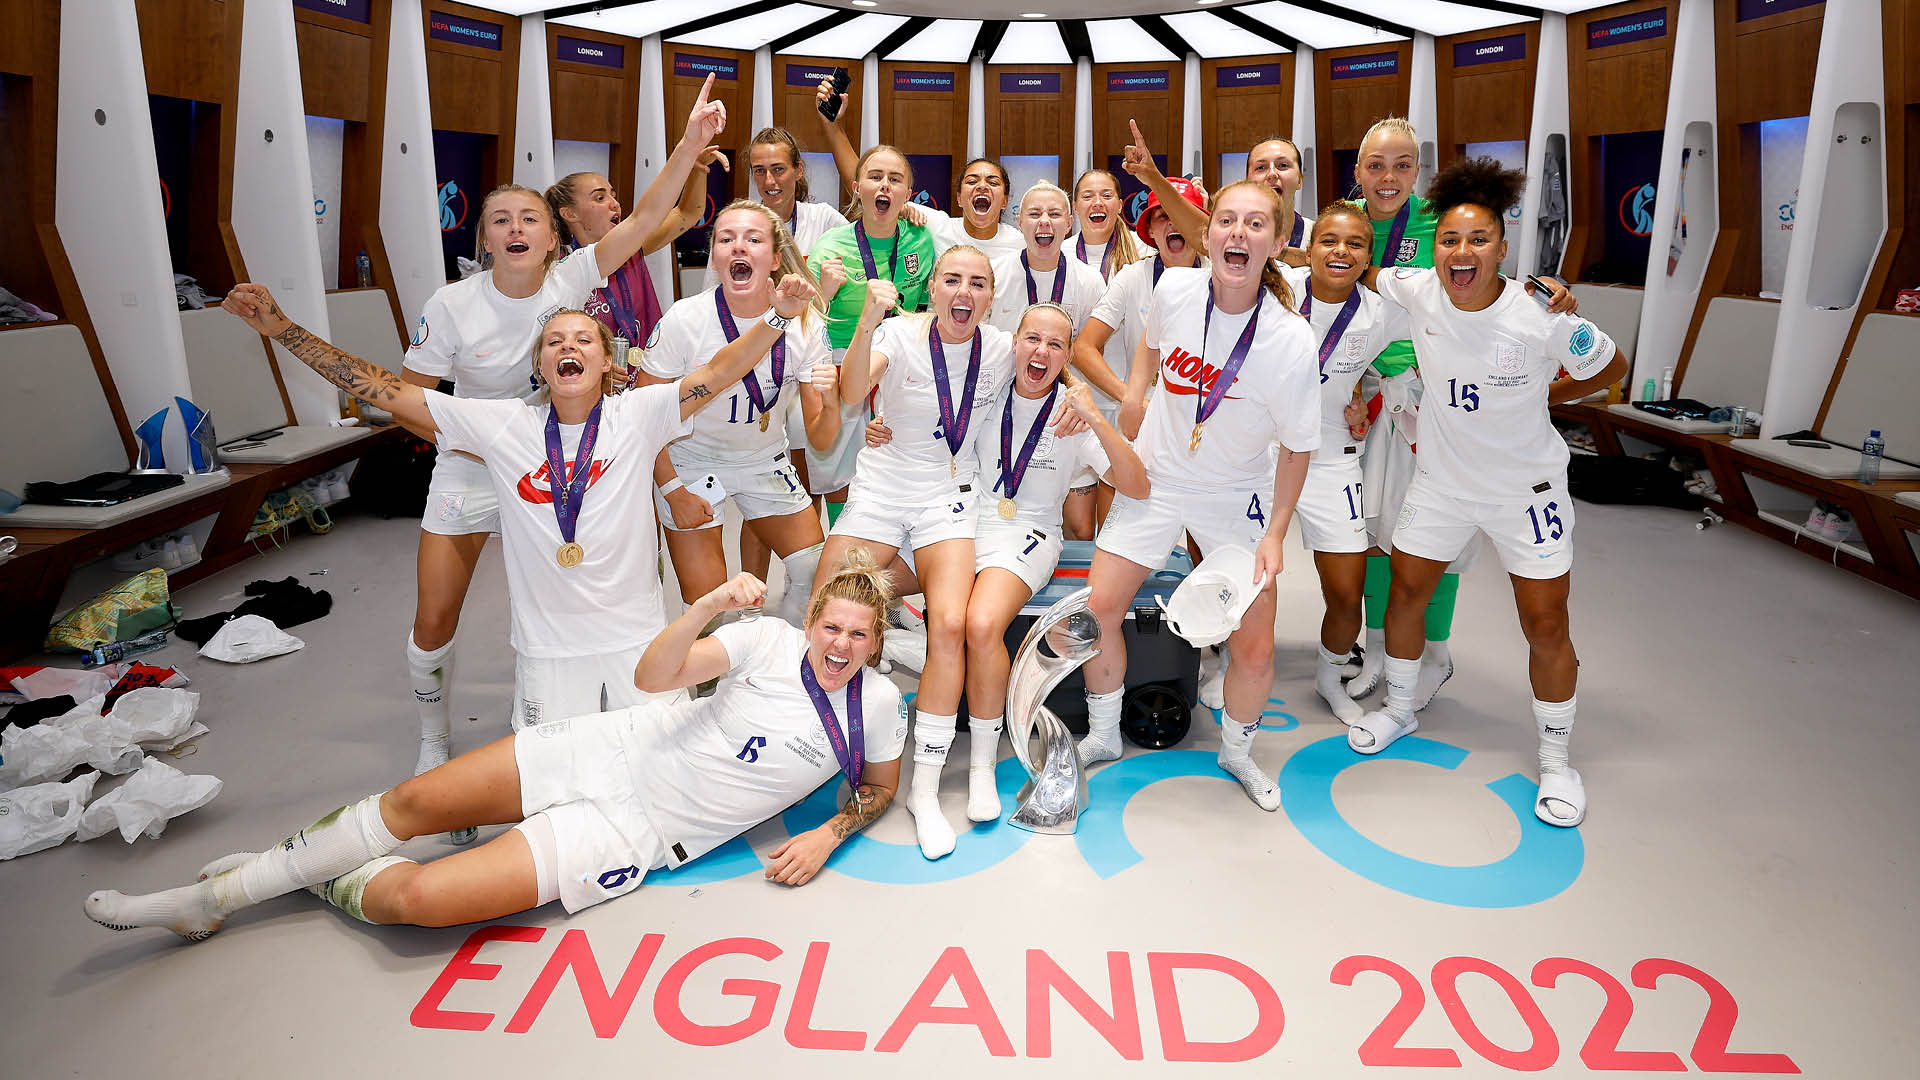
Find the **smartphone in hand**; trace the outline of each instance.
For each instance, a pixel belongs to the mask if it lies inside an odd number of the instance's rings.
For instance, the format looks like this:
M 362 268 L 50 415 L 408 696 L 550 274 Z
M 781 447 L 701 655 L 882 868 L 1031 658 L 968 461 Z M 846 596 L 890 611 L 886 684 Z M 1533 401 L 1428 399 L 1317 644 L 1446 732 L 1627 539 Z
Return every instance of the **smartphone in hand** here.
M 1549 307 L 1552 300 L 1553 290 L 1546 282 L 1537 276 L 1529 274 L 1525 280 L 1533 287 L 1532 298 L 1544 308 Z
M 846 100 L 848 90 L 851 84 L 851 75 L 846 67 L 835 67 L 832 79 L 834 94 L 825 101 L 820 103 L 818 107 L 823 116 L 830 122 L 835 122 Z

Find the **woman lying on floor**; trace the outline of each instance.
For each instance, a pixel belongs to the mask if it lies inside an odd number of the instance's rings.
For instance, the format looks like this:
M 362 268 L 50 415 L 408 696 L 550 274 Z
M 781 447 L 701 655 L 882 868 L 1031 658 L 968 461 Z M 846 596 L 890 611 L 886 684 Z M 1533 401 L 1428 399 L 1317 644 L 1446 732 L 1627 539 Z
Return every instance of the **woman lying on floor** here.
M 334 811 L 265 852 L 229 855 L 206 866 L 196 884 L 140 896 L 98 891 L 85 900 L 86 915 L 109 928 L 165 927 L 195 942 L 214 934 L 234 911 L 304 888 L 366 923 L 444 926 L 496 919 L 559 899 L 570 913 L 635 889 L 649 869 L 680 866 L 783 811 L 842 770 L 854 794 L 840 814 L 774 849 L 766 877 L 795 887 L 809 882 L 842 841 L 881 816 L 895 795 L 905 732 L 898 691 L 888 679 L 862 671 L 879 657 L 891 582 L 858 548 L 830 575 L 812 601 L 804 632 L 776 618 L 747 618 L 695 639 L 716 614 L 760 605 L 767 587 L 749 574 L 740 575 L 696 601 L 646 649 L 635 673 L 639 687 L 655 694 L 720 678 L 715 694 L 689 704 L 648 703 L 624 710 L 547 722 L 467 754 L 387 791 Z M 490 843 L 421 865 L 391 854 L 406 839 L 463 827 L 517 822 Z

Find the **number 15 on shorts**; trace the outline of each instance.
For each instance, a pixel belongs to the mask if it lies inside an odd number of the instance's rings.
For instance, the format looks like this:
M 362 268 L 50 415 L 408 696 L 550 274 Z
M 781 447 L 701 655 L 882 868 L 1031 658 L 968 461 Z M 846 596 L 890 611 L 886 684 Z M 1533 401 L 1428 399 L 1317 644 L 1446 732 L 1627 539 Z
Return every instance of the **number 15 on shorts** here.
M 1537 545 L 1559 540 L 1565 535 L 1564 523 L 1559 515 L 1557 501 L 1550 501 L 1542 507 L 1529 506 L 1527 512 L 1534 535 L 1533 543 Z

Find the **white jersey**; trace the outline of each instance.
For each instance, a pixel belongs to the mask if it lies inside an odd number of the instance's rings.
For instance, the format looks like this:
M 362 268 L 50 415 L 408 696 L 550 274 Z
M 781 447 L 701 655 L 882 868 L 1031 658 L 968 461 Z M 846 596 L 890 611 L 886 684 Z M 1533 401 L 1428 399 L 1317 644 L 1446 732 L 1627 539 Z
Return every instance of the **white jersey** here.
M 1011 334 L 1017 330 L 1020 317 L 1030 303 L 1051 301 L 1055 282 L 1062 273 L 1066 278 L 1061 301 L 1071 317 L 1073 332 L 1078 333 L 1106 292 L 1106 284 L 1096 271 L 1073 259 L 1061 257 L 1052 271 L 1034 271 L 1031 275 L 1033 289 L 1030 297 L 1027 272 L 1018 253 L 994 261 L 992 267 L 995 284 L 995 293 L 990 320 L 991 324 Z
M 1080 235 L 1077 228 L 1075 234 L 1069 237 L 1064 244 L 1063 251 L 1066 257 L 1084 263 L 1099 276 L 1102 262 L 1113 243 L 1112 239 L 1104 243 L 1086 243 L 1083 257 L 1081 250 Z M 1109 266 L 1107 276 L 1102 278 L 1103 283 L 1110 281 L 1113 274 L 1117 274 L 1119 268 Z M 1125 228 L 1123 223 L 1116 228 Z
M 1024 249 L 1026 239 L 1017 228 L 1003 223 L 998 224 L 996 235 L 990 239 L 982 240 L 967 233 L 963 219 L 954 217 L 934 208 L 922 205 L 918 209 L 925 215 L 926 227 L 933 238 L 936 258 L 953 246 L 970 245 L 983 251 L 991 262 Z
M 997 415 L 993 409 L 1012 378 L 1011 336 L 989 325 L 980 326 L 981 363 L 975 385 L 971 417 L 957 453 L 950 450 L 943 433 L 928 338 L 930 317 L 888 319 L 875 331 L 871 352 L 889 357 L 879 382 L 875 410 L 893 432 L 889 444 L 864 448 L 857 458 L 854 487 L 904 505 L 941 501 L 955 484 L 972 483 L 976 469 L 974 442 Z M 964 397 L 971 342 L 942 345 L 953 407 L 957 414 Z
M 1359 442 L 1352 437 L 1344 412 L 1364 371 L 1388 344 L 1408 338 L 1406 311 L 1363 286 L 1354 286 L 1361 298 L 1359 307 L 1319 374 L 1322 402 L 1320 447 L 1315 451 L 1315 460 L 1337 460 L 1359 454 Z M 1314 301 L 1307 311 L 1317 356 L 1343 305 Z M 1281 269 L 1291 288 L 1297 305 L 1310 296 L 1310 269 L 1288 266 Z
M 848 223 L 848 219 L 836 208 L 826 203 L 809 201 L 796 203 L 794 218 L 787 223 L 796 245 L 803 258 L 808 255 L 819 238 L 832 229 Z M 709 292 L 719 284 L 719 277 L 710 259 L 702 278 L 702 290 Z
M 1165 483 L 1190 490 L 1207 491 L 1271 482 L 1274 468 L 1269 452 L 1276 444 L 1294 452 L 1312 452 L 1320 443 L 1320 403 L 1316 355 L 1309 325 L 1262 288 L 1257 307 L 1235 315 L 1214 311 L 1210 328 L 1203 334 L 1211 277 L 1206 269 L 1169 268 L 1155 291 L 1143 341 L 1160 354 L 1160 387 L 1149 400 L 1137 447 L 1155 487 Z M 1189 448 L 1201 393 L 1211 388 L 1255 310 L 1260 319 L 1244 364 L 1206 424 L 1198 451 Z
M 1062 439 L 1049 430 L 1043 430 L 1015 495 L 1015 519 L 1022 524 L 1057 533 L 1062 523 L 1064 501 L 1075 480 L 1088 470 L 1097 477 L 1106 475 L 1110 467 L 1109 456 L 1093 431 L 1084 431 Z M 1001 521 L 997 506 L 1005 495 L 1001 431 L 1004 418 L 1011 414 L 1011 451 L 1017 458 L 1047 398 L 1028 399 L 1009 388 L 993 411 L 976 422 L 984 424 L 974 448 L 983 497 L 977 502 L 977 515 L 983 520 Z M 1048 428 L 1066 407 L 1057 399 L 1048 421 Z
M 454 380 L 456 396 L 464 398 L 530 398 L 536 390 L 531 380 L 533 351 L 545 318 L 561 308 L 582 308 L 594 290 L 607 284 L 598 268 L 593 244 L 566 254 L 550 268 L 539 290 L 529 297 L 517 299 L 506 296 L 494 285 L 492 273 L 484 272 L 440 288 L 427 300 L 404 366 L 421 374 Z
M 584 550 L 584 561 L 572 568 L 560 567 L 555 556 L 564 541 L 557 520 L 544 436 L 550 408 L 516 400 L 457 399 L 428 390 L 425 398 L 445 446 L 483 459 L 497 497 L 512 620 L 510 640 L 517 653 L 542 659 L 609 653 L 645 645 L 666 626 L 656 562 L 657 524 L 651 490 L 653 465 L 661 446 L 690 430 L 691 422 L 681 418 L 677 385 L 639 388 L 605 399 L 574 539 Z M 563 456 L 573 476 L 575 453 L 585 425 L 559 425 Z
M 1156 280 L 1167 269 L 1156 253 L 1122 268 L 1114 273 L 1090 317 L 1099 320 L 1112 330 L 1102 354 L 1109 367 L 1123 383 L 1127 381 L 1133 355 L 1140 340 L 1144 335 Z M 1098 389 L 1094 389 L 1095 398 L 1104 409 L 1116 404 Z
M 714 465 L 733 467 L 770 464 L 775 454 L 787 449 L 786 411 L 799 394 L 798 384 L 811 383 L 814 366 L 832 363 L 826 340 L 824 320 L 816 316 L 793 320 L 784 332 L 784 364 L 771 409 L 772 418 L 765 426 L 743 379 L 719 389 L 720 395 L 696 416 L 691 435 L 669 444 L 669 455 L 676 465 Z M 647 375 L 675 381 L 709 361 L 729 343 L 721 326 L 712 290 L 677 301 L 655 327 L 640 366 Z M 775 395 L 772 350 L 759 360 L 750 377 L 756 381 L 763 403 Z M 744 334 L 761 316 L 735 316 L 735 327 Z
M 1569 457 L 1567 445 L 1549 420 L 1548 388 L 1563 366 L 1576 380 L 1591 377 L 1606 367 L 1615 354 L 1615 342 L 1584 318 L 1547 313 L 1515 280 L 1505 279 L 1503 292 L 1489 308 L 1474 312 L 1458 310 L 1448 299 L 1437 271 L 1403 266 L 1376 276 L 1380 295 L 1406 308 L 1424 389 L 1419 421 L 1418 471 L 1439 490 L 1456 497 L 1487 502 L 1509 502 L 1527 495 L 1539 484 L 1562 482 Z
M 676 708 L 673 738 L 661 739 L 660 752 L 639 762 L 639 789 L 645 813 L 666 844 L 669 867 L 691 860 L 776 815 L 842 771 L 799 673 L 807 647 L 806 633 L 777 618 L 765 617 L 719 627 L 711 636 L 725 648 L 731 665 L 714 694 Z M 907 730 L 898 689 L 876 670 L 864 669 L 859 676 L 865 761 L 870 764 L 897 760 L 903 751 Z M 849 721 L 847 688 L 826 695 L 844 732 Z

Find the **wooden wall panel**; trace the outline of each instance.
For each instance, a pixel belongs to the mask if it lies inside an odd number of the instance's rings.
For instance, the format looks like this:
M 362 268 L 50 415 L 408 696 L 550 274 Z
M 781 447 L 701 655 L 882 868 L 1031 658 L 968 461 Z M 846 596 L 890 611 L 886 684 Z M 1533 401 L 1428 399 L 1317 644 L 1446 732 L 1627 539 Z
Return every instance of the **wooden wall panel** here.
M 844 67 L 852 78 L 836 123 L 858 152 L 860 119 L 863 97 L 869 92 L 864 83 L 864 64 L 858 60 L 782 54 L 773 57 L 772 72 L 774 83 L 772 101 L 774 125 L 784 128 L 794 137 L 803 152 L 830 153 L 823 129 L 824 117 L 819 113 L 816 98 L 819 80 L 810 76 L 824 75 L 830 77 L 836 67 Z M 842 205 L 851 194 L 835 177 L 810 174 L 808 178 L 811 199 Z
M 1435 44 L 1438 166 L 1443 167 L 1458 158 L 1468 143 L 1525 140 L 1529 136 L 1539 42 L 1537 22 L 1439 38 Z M 1524 58 L 1455 67 L 1454 47 L 1517 34 L 1524 37 Z
M 224 0 L 145 0 L 134 5 L 137 13 L 149 94 L 225 104 L 237 83 L 237 70 L 229 70 L 227 59 L 230 49 L 237 64 L 239 3 L 230 5 Z
M 1407 112 L 1410 88 L 1411 42 L 1398 42 L 1321 51 L 1315 54 L 1315 90 L 1317 143 L 1315 173 L 1318 178 L 1318 205 L 1325 206 L 1344 194 L 1352 184 L 1352 176 L 1335 177 L 1335 150 L 1356 150 L 1367 129 L 1379 118 L 1391 115 L 1404 116 Z M 1331 78 L 1332 63 L 1349 57 L 1391 52 L 1397 55 L 1397 68 L 1394 74 L 1337 80 Z
M 737 67 L 737 79 L 716 79 L 709 99 L 723 101 L 729 118 L 751 117 L 751 103 L 753 99 L 754 58 L 752 52 L 701 46 L 683 46 L 669 43 L 663 47 L 666 100 L 666 131 L 669 151 L 684 129 L 686 118 L 697 98 L 706 75 L 677 74 L 677 57 L 731 59 Z M 719 142 L 734 163 L 740 161 L 754 132 L 750 124 L 731 119 Z M 729 194 L 732 199 L 745 198 L 751 186 L 745 170 L 735 166 L 728 175 Z
M 521 33 L 521 20 L 494 11 L 441 0 L 430 0 L 422 8 L 431 123 L 435 129 L 495 135 L 491 172 L 483 171 L 483 190 L 512 177 L 512 157 L 516 122 L 518 61 Z M 430 27 L 436 11 L 501 25 L 501 48 L 497 50 L 434 39 Z
M 1129 120 L 1136 122 L 1149 146 L 1168 156 L 1168 173 L 1183 175 L 1193 170 L 1194 162 L 1178 160 L 1183 142 L 1184 97 L 1184 64 L 1179 61 L 1147 64 L 1092 64 L 1091 95 L 1093 151 L 1096 166 L 1107 167 L 1106 157 L 1120 154 L 1131 141 Z M 1113 78 L 1166 73 L 1167 89 L 1111 89 Z M 1083 163 L 1072 162 L 1067 173 L 1075 173 Z M 1071 146 L 1070 137 L 1064 145 Z
M 547 40 L 553 132 L 556 139 L 609 143 L 609 179 L 626 206 L 636 199 L 637 133 L 639 113 L 639 84 L 642 43 L 639 39 L 548 23 Z M 616 69 L 557 59 L 558 39 L 563 33 L 568 37 L 621 47 L 623 67 Z
M 1073 160 L 1075 93 L 1075 68 L 1069 65 L 988 65 L 985 69 L 985 157 L 1056 154 L 1060 158 L 1057 182 L 1062 188 L 1070 185 L 1075 164 Z M 1001 93 L 1001 76 L 1021 73 L 1058 74 L 1060 85 L 1059 93 Z M 956 165 L 965 161 L 963 156 L 956 158 Z M 1096 119 L 1096 140 L 1099 131 Z
M 296 42 L 300 59 L 303 106 L 307 114 L 364 123 L 367 119 L 369 108 L 369 73 L 374 45 L 364 26 L 314 13 L 315 18 L 301 18 L 306 12 L 296 8 Z M 359 30 L 343 28 L 336 23 L 344 23 Z
M 1563 262 L 1564 274 L 1576 281 L 1584 269 L 1598 260 L 1603 232 L 1601 215 L 1613 210 L 1603 205 L 1599 168 L 1594 149 L 1599 135 L 1664 129 L 1672 59 L 1672 37 L 1679 7 L 1678 0 L 1666 0 L 1668 33 L 1657 38 L 1590 49 L 1589 24 L 1657 8 L 1663 5 L 1636 0 L 1567 16 L 1570 112 L 1568 162 L 1572 201 L 1569 208 L 1570 226 Z
M 0 73 L 28 75 L 39 69 L 34 53 L 35 37 L 40 20 L 50 13 L 57 14 L 58 7 L 43 3 L 0 3 Z
M 1718 114 L 1718 147 L 1722 164 L 1718 179 L 1722 233 L 1717 245 L 1729 249 L 1724 278 L 1706 281 L 1703 295 L 1757 296 L 1761 288 L 1760 121 L 1808 114 L 1824 6 L 1815 6 L 1741 22 L 1736 19 L 1738 0 L 1717 0 L 1715 11 L 1716 62 L 1719 79 Z M 1749 63 L 1768 64 L 1763 70 L 1741 70 Z
M 880 64 L 879 142 L 895 146 L 908 155 L 945 155 L 951 158 L 953 183 L 957 183 L 967 156 L 966 121 L 969 107 L 970 77 L 968 65 L 885 61 Z M 935 73 L 951 77 L 952 90 L 912 89 L 914 74 Z M 948 190 L 937 193 L 942 207 L 951 209 L 955 193 L 950 183 Z
M 1219 160 L 1222 154 L 1249 151 L 1258 141 L 1276 135 L 1290 137 L 1293 102 L 1294 57 L 1291 53 L 1202 61 L 1199 92 L 1202 106 L 1202 175 L 1209 192 L 1241 177 L 1221 177 Z M 1220 70 L 1277 64 L 1279 71 L 1277 84 L 1219 86 Z

